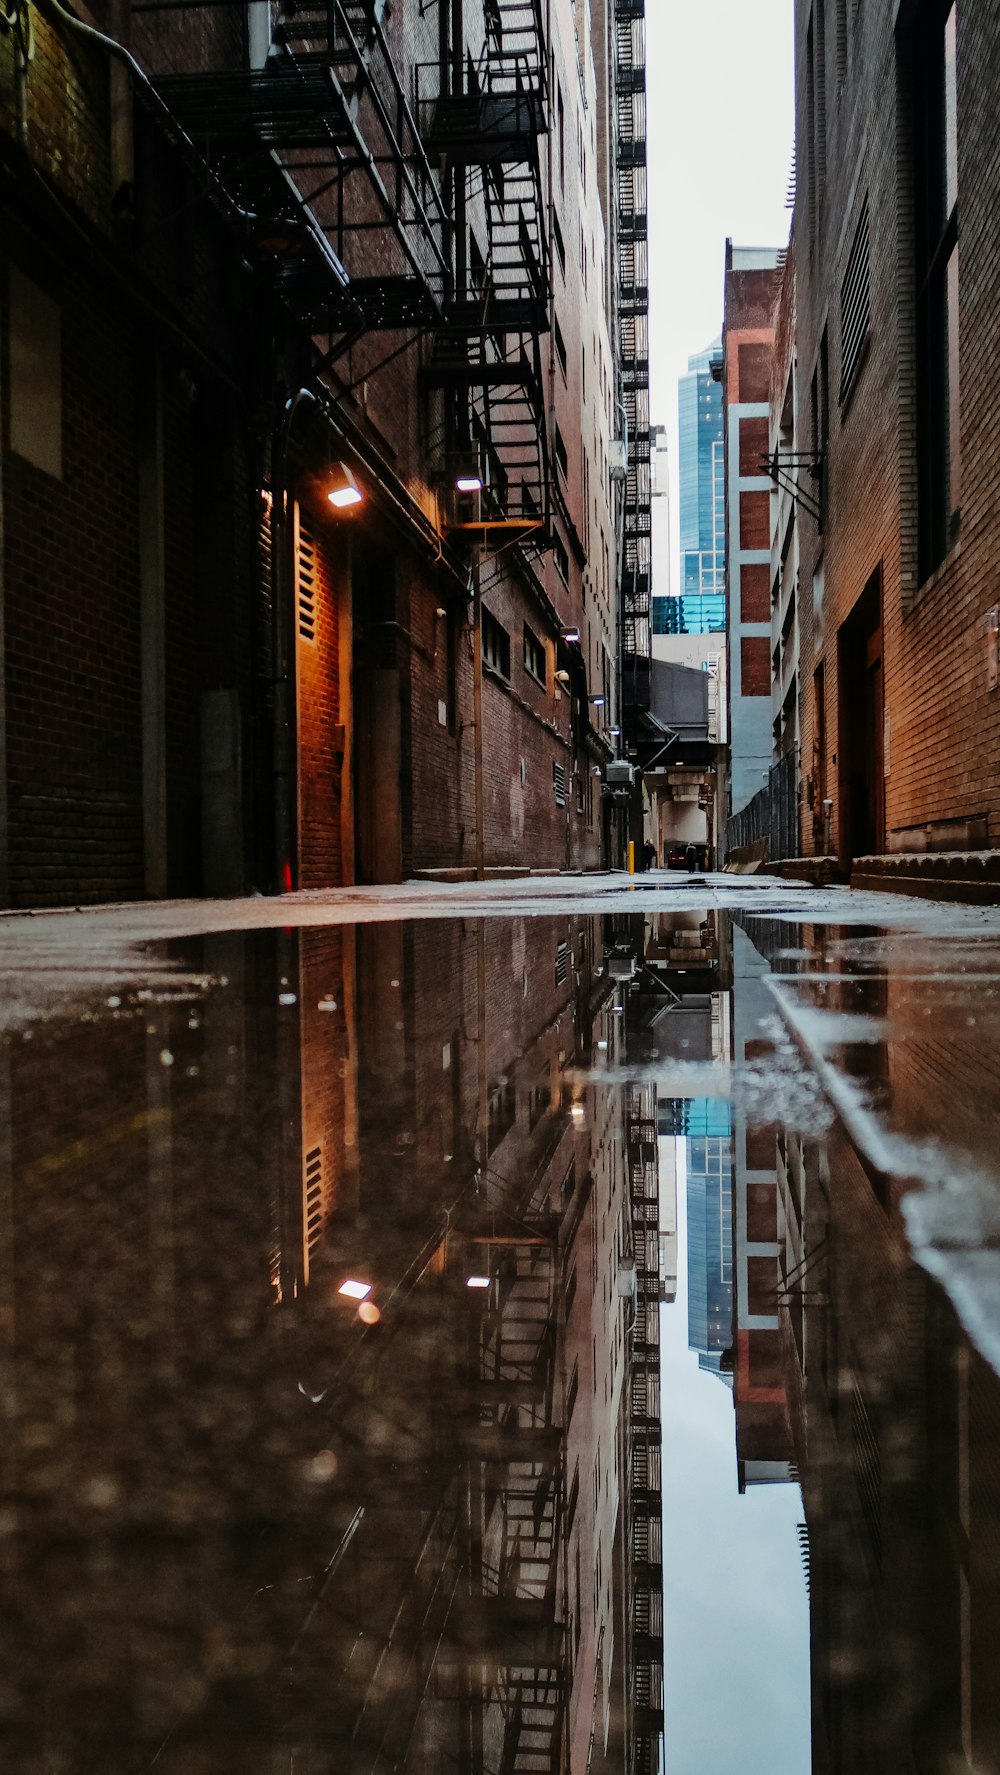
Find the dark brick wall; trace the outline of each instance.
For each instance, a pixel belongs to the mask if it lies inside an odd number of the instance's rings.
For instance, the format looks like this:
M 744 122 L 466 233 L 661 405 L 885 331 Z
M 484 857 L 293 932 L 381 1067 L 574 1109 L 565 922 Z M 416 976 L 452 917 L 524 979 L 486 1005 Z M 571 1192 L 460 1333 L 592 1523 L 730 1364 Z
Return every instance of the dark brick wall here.
M 992 844 L 1000 842 L 1000 783 L 994 766 L 1000 739 L 1000 693 L 987 689 L 985 613 L 997 600 L 995 570 L 998 498 L 997 413 L 1000 409 L 1000 365 L 995 326 L 996 214 L 1000 138 L 992 86 L 982 71 L 995 67 L 1000 47 L 1000 22 L 989 0 L 968 0 L 958 9 L 958 92 L 962 511 L 958 541 L 926 585 L 918 585 L 912 173 L 908 14 L 896 34 L 894 10 L 887 2 L 851 10 L 846 81 L 837 99 L 832 44 L 828 43 L 826 183 L 811 231 L 807 214 L 806 39 L 809 7 L 801 0 L 796 6 L 796 97 L 800 166 L 797 237 L 798 362 L 804 397 L 819 361 L 821 331 L 827 325 L 831 384 L 826 523 L 822 533 L 801 517 L 802 565 L 803 757 L 810 757 L 817 726 L 811 674 L 824 661 L 828 702 L 826 779 L 834 799 L 834 842 L 837 837 L 837 632 L 877 567 L 882 577 L 885 694 L 889 739 L 885 818 L 887 844 L 916 823 L 987 813 Z M 870 212 L 871 324 L 867 350 L 846 403 L 839 400 L 840 288 L 861 197 L 867 192 Z M 812 575 L 823 572 L 823 604 L 813 615 Z

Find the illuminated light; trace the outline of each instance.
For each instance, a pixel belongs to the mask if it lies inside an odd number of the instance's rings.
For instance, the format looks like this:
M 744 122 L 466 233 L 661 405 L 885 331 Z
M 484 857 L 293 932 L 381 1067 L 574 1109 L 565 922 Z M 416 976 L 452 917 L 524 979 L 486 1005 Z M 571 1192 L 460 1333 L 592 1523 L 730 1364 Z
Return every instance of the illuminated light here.
M 565 628 L 561 631 L 563 640 L 568 643 L 580 643 L 580 632 L 578 628 Z
M 570 1108 L 570 1113 L 573 1119 L 578 1122 L 583 1120 L 585 1116 L 585 1108 L 583 1104 L 579 1103 L 573 1103 Z
M 483 485 L 481 477 L 476 473 L 461 474 L 456 477 L 455 485 L 457 490 L 462 493 L 474 493 L 482 491 Z
M 382 1317 L 380 1311 L 374 1302 L 367 1301 L 358 1306 L 358 1318 L 366 1325 L 373 1325 L 378 1323 Z
M 607 1051 L 609 1047 L 609 1043 L 607 1039 L 602 1039 L 597 1042 L 598 1051 Z
M 609 726 L 607 730 L 609 737 L 616 737 L 620 736 L 621 730 L 620 726 L 614 725 L 616 726 Z
M 293 881 L 290 861 L 286 859 L 282 862 L 281 873 L 282 884 L 284 893 L 293 891 Z
M 488 1289 L 491 1284 L 491 1279 L 489 1276 L 473 1275 L 467 1278 L 467 1287 L 471 1289 Z
M 332 484 L 327 493 L 327 499 L 335 508 L 344 509 L 356 506 L 363 502 L 364 496 L 352 470 L 343 462 L 338 462 L 332 465 L 330 476 Z
M 604 707 L 606 698 L 602 695 L 589 696 L 588 700 L 590 704 L 597 708 Z
M 338 1293 L 348 1298 L 360 1301 L 364 1301 L 371 1291 L 371 1284 L 360 1280 L 352 1279 L 347 1279 L 338 1287 Z

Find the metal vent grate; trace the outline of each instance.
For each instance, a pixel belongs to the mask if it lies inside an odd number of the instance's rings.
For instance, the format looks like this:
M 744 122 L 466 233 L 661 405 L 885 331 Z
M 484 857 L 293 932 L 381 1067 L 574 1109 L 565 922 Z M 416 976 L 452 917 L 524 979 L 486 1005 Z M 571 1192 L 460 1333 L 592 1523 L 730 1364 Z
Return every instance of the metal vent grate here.
M 841 355 L 842 359 L 841 400 L 845 397 L 853 381 L 869 331 L 870 319 L 870 250 L 868 197 L 866 193 L 853 242 L 841 291 Z
M 297 534 L 296 569 L 296 593 L 298 633 L 303 641 L 314 642 L 316 638 L 317 603 L 317 549 L 315 539 L 300 519 Z
M 566 774 L 565 767 L 558 763 L 554 762 L 552 767 L 554 796 L 556 804 L 561 807 L 566 807 Z

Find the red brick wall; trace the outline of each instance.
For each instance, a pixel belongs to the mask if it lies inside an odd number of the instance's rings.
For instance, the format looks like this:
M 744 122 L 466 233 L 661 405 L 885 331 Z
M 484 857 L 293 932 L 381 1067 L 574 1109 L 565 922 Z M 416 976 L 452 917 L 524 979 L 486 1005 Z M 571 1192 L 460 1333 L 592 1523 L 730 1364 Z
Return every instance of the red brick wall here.
M 769 397 L 771 362 L 771 347 L 763 342 L 752 342 L 738 345 L 738 401 L 742 403 L 766 402 Z M 766 449 L 766 427 L 765 423 L 765 445 Z
M 740 492 L 739 498 L 740 514 L 739 520 L 740 548 L 746 550 L 768 549 L 770 544 L 770 494 L 764 491 Z
M 744 623 L 762 624 L 770 621 L 771 609 L 769 567 L 764 563 L 744 563 L 739 567 L 740 585 L 740 620 Z
M 771 687 L 771 673 L 770 642 L 768 638 L 743 636 L 740 640 L 741 682 L 742 694 L 746 696 L 769 696 Z
M 756 476 L 766 472 L 765 464 L 768 456 L 769 422 L 766 416 L 741 418 L 739 422 L 739 473 L 741 477 Z M 741 349 L 765 349 L 755 347 Z

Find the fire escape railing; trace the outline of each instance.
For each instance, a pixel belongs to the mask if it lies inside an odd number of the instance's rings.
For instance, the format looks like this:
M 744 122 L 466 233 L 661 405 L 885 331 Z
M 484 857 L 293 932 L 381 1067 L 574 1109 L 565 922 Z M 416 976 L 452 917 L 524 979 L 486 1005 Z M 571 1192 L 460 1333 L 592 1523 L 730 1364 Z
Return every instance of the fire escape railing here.
M 636 701 L 628 693 L 629 661 L 649 656 L 651 648 L 651 503 L 648 316 L 649 311 L 648 260 L 645 35 L 644 0 L 614 0 L 616 141 L 615 145 L 618 276 L 618 334 L 620 391 L 627 432 L 627 455 L 624 500 L 621 576 L 623 666 L 626 674 L 625 704 Z
M 155 88 L 246 220 L 248 250 L 271 264 L 278 293 L 313 335 L 430 326 L 440 321 L 451 280 L 448 256 L 448 220 L 439 178 L 427 158 L 414 113 L 394 60 L 385 0 L 286 0 L 273 11 L 269 43 L 255 68 L 246 47 L 234 54 L 233 33 L 217 28 L 219 12 L 236 12 L 237 0 L 143 0 L 139 6 Z
M 560 1391 L 561 1262 L 556 1230 L 548 1213 L 535 1213 L 531 1204 L 520 1216 L 523 1231 L 511 1230 L 496 1295 L 479 1326 L 478 1449 L 470 1492 L 483 1501 L 476 1539 L 481 1548 L 479 1611 L 485 1627 L 484 1704 L 489 1740 L 497 1746 L 501 1775 L 526 1775 L 541 1768 L 554 1771 L 562 1769 L 568 1689 L 566 1633 L 559 1619 L 562 1596 L 560 1580 L 565 1529 L 564 1452 Z
M 625 1132 L 636 1283 L 635 1312 L 629 1339 L 628 1405 L 626 1478 L 626 1517 L 630 1551 L 631 1633 L 625 1653 L 630 1723 L 627 1775 L 658 1775 L 663 1738 L 663 1612 L 662 1513 L 659 1306 L 661 1291 L 659 1251 L 659 1187 L 655 1086 L 631 1086 L 626 1089 Z
M 486 537 L 498 530 L 518 538 L 543 537 L 548 526 L 550 486 L 540 336 L 548 327 L 549 278 L 548 243 L 539 145 L 549 126 L 544 28 L 539 0 L 491 0 L 485 9 L 486 31 L 480 55 L 442 77 L 437 67 L 418 69 L 418 93 L 437 84 L 443 89 L 417 102 L 427 152 L 444 160 L 452 186 L 455 241 L 455 281 L 425 380 L 434 402 L 431 441 L 444 494 L 446 528 Z M 479 489 L 456 493 L 456 477 L 480 481 Z

